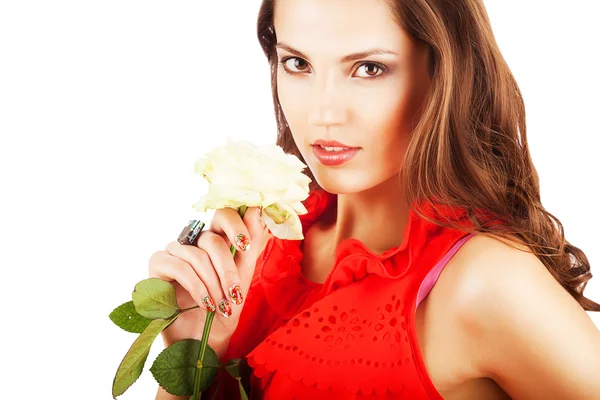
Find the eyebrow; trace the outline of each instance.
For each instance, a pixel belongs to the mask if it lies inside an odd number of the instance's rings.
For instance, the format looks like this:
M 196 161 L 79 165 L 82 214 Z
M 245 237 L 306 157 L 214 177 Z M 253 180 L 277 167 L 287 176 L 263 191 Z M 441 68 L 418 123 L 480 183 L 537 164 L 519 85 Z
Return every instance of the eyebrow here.
M 372 55 L 381 55 L 386 54 L 399 55 L 392 51 L 386 49 L 378 48 L 367 49 L 367 50 L 347 55 L 341 58 L 339 62 L 344 63 L 368 57 Z M 276 44 L 277 48 L 283 49 L 291 53 L 294 53 L 304 58 L 308 59 L 309 57 L 304 54 L 300 51 L 282 42 Z

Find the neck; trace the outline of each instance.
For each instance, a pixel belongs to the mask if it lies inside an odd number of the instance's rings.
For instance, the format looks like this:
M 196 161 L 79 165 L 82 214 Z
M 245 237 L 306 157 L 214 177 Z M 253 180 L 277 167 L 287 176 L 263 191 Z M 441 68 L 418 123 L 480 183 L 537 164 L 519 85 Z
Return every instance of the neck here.
M 361 241 L 374 253 L 380 254 L 389 249 L 401 245 L 405 228 L 408 222 L 409 207 L 404 194 L 400 187 L 398 176 L 394 174 L 392 178 L 370 189 L 355 193 L 337 194 L 337 207 L 334 206 L 328 216 L 323 219 L 324 225 L 332 240 L 330 250 L 333 255 L 340 242 L 348 238 L 355 238 Z

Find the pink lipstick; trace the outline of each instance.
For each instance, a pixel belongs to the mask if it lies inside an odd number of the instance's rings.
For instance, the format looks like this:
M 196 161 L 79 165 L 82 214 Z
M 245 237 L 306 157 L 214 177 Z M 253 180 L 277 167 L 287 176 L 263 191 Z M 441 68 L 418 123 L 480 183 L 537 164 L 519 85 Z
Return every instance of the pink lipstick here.
M 314 155 L 318 161 L 327 166 L 334 166 L 343 164 L 353 158 L 360 148 L 346 145 L 336 141 L 327 141 L 319 139 L 312 144 Z

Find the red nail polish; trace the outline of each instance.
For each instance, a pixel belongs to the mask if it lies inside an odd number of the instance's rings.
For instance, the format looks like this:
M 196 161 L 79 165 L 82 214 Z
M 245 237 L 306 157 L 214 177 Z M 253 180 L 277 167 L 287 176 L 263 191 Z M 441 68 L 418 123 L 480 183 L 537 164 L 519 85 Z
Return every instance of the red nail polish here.
M 216 308 L 214 302 L 210 296 L 205 296 L 202 300 L 202 302 L 206 309 L 211 312 L 215 312 L 216 310 Z
M 234 303 L 238 305 L 242 303 L 243 299 L 243 298 L 240 286 L 236 284 L 236 285 L 231 286 L 229 289 L 229 293 L 230 297 L 234 302 Z
M 219 304 L 219 309 L 223 316 L 227 317 L 227 318 L 231 317 L 232 313 L 232 310 L 230 304 L 224 299 L 222 299 Z
M 250 247 L 250 240 L 243 234 L 238 234 L 235 239 L 237 245 L 241 250 L 245 251 L 249 249 Z

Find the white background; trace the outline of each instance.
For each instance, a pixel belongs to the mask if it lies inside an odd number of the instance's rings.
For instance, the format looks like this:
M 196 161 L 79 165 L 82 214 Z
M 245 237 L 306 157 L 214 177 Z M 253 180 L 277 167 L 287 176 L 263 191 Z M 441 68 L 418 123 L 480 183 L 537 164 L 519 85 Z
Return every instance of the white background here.
M 215 1 L 37 1 L 17 0 L 0 2 L 0 247 L 3 364 L 10 371 L 0 397 L 8 399 L 36 396 L 69 399 L 110 399 L 112 380 L 120 361 L 137 335 L 119 330 L 107 317 L 114 307 L 129 300 L 135 283 L 146 278 L 149 256 L 176 238 L 185 223 L 197 215 L 191 206 L 204 191 L 203 180 L 193 173 L 193 162 L 206 150 L 223 143 L 226 136 L 248 139 L 260 145 L 275 142 L 275 126 L 267 62 L 254 34 L 259 0 Z M 598 3 L 592 0 L 553 1 L 491 0 L 485 1 L 499 45 L 521 88 L 525 99 L 531 155 L 540 175 L 543 205 L 563 222 L 568 240 L 586 252 L 595 275 L 584 293 L 600 303 L 600 221 L 596 195 L 600 189 L 598 148 L 600 131 L 597 118 L 600 103 Z M 147 368 L 162 349 L 162 340 L 155 341 L 142 376 L 120 399 L 154 399 L 157 385 Z M 599 327 L 600 313 L 588 313 Z

